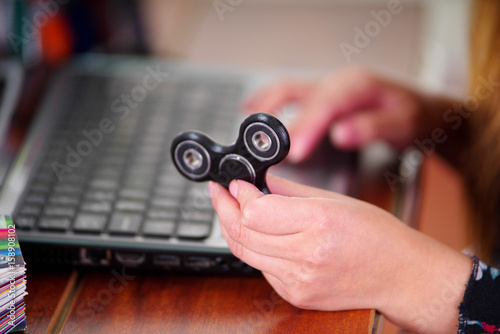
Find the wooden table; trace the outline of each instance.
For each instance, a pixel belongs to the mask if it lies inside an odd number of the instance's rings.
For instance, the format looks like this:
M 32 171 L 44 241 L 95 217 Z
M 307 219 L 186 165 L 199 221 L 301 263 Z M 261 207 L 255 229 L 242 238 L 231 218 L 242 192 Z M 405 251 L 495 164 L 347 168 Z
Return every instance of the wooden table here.
M 164 273 L 138 273 L 130 270 L 108 269 L 103 271 L 73 270 L 58 272 L 37 272 L 30 270 L 28 262 L 28 296 L 26 296 L 28 333 L 132 333 L 349 333 L 376 333 L 380 317 L 375 310 L 357 310 L 341 312 L 325 312 L 301 310 L 291 305 L 280 298 L 262 276 L 228 276 L 184 275 Z M 397 194 L 391 191 L 384 179 L 380 177 L 363 180 L 358 196 L 391 211 Z

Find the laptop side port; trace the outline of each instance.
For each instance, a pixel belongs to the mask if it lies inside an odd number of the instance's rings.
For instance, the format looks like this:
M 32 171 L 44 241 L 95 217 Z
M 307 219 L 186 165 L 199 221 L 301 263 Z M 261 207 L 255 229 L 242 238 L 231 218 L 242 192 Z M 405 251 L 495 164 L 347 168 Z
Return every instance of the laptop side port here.
M 230 267 L 228 261 L 224 258 L 220 257 L 216 257 L 214 261 L 214 266 L 220 270 L 223 271 L 229 271 L 230 269 Z
M 115 259 L 120 263 L 127 267 L 136 267 L 144 263 L 146 259 L 146 255 L 145 253 L 123 252 L 115 252 Z
M 185 266 L 189 268 L 196 269 L 206 269 L 211 267 L 212 263 L 211 264 L 211 260 L 209 257 L 197 256 L 188 256 L 185 260 Z
M 248 265 L 242 261 L 238 259 L 234 259 L 230 264 L 231 268 L 234 270 L 245 273 L 251 273 L 256 272 L 256 269 Z
M 176 255 L 166 254 L 158 254 L 153 257 L 153 262 L 155 265 L 169 267 L 178 267 L 181 265 L 181 261 L 180 256 Z
M 110 264 L 111 258 L 111 251 L 106 249 L 80 248 L 80 263 L 87 265 L 101 265 L 106 266 Z

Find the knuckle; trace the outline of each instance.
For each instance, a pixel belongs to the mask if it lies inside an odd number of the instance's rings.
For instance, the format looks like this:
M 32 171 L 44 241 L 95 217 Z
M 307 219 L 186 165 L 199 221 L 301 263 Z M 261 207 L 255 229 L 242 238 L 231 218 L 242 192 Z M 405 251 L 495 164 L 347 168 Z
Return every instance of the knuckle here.
M 228 232 L 226 230 L 224 237 L 228 246 L 228 247 L 232 254 L 239 258 L 243 255 L 243 250 L 241 245 L 238 241 L 233 239 L 230 235 L 227 235 Z
M 317 245 L 304 261 L 305 264 L 309 270 L 321 270 L 324 266 L 328 264 L 328 261 L 327 261 L 325 256 L 324 255 L 326 251 L 322 248 L 324 247 Z
M 284 289 L 280 293 L 281 297 L 293 305 L 305 309 L 309 309 L 313 307 L 316 299 L 314 296 L 316 289 L 313 275 L 308 274 L 303 267 L 297 270 L 289 271 L 286 277 L 281 278 L 284 284 Z
M 239 219 L 234 219 L 228 226 L 227 231 L 231 239 L 235 240 L 239 240 L 241 236 L 241 225 Z
M 293 305 L 299 308 L 304 309 L 308 309 L 312 307 L 312 302 L 311 297 L 306 291 L 300 290 L 296 290 L 291 293 L 287 294 L 288 299 L 284 298 Z
M 242 245 L 236 242 L 233 242 L 229 247 L 234 256 L 238 258 L 238 259 L 242 259 L 244 255 L 244 249 Z
M 247 202 L 242 206 L 241 211 L 241 223 L 246 226 L 250 226 L 255 220 L 256 219 L 260 209 L 257 200 L 253 200 L 248 202 Z
M 314 276 L 313 272 L 317 267 L 315 263 L 314 262 L 309 266 L 307 266 L 308 262 L 305 262 L 303 268 L 302 266 L 302 270 L 299 270 L 297 274 L 296 279 L 302 286 L 307 287 L 313 285 L 315 280 L 314 281 Z

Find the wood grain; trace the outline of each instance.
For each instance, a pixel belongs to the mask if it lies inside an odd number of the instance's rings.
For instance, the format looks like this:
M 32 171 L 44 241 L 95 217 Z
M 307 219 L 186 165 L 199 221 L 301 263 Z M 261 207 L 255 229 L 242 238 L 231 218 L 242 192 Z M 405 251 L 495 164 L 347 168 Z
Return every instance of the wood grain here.
M 26 305 L 27 325 L 26 333 L 44 333 L 48 331 L 51 324 L 57 317 L 58 313 L 58 305 L 65 300 L 67 296 L 65 292 L 71 280 L 71 271 L 55 272 L 42 272 L 30 271 L 28 263 L 27 270 L 27 288 L 28 294 L 25 298 Z
M 111 273 L 96 272 L 87 274 L 84 285 L 62 330 L 63 333 L 97 333 L 126 332 L 163 333 L 326 333 L 371 333 L 375 311 L 366 310 L 339 312 L 325 312 L 301 310 L 291 305 L 280 298 L 262 277 L 173 276 L 169 275 L 140 275 L 126 271 L 127 280 L 120 286 L 116 282 L 116 276 Z M 110 281 L 117 284 L 110 291 Z

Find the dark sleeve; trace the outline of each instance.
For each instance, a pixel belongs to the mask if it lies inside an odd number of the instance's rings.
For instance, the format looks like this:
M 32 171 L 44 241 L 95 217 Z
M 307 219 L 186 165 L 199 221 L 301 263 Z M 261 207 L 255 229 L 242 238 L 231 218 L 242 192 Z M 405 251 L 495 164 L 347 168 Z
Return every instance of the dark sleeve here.
M 474 263 L 472 273 L 466 288 L 463 300 L 459 307 L 460 316 L 458 334 L 487 333 L 491 333 L 500 334 L 500 269 L 488 266 L 477 258 L 473 257 Z

